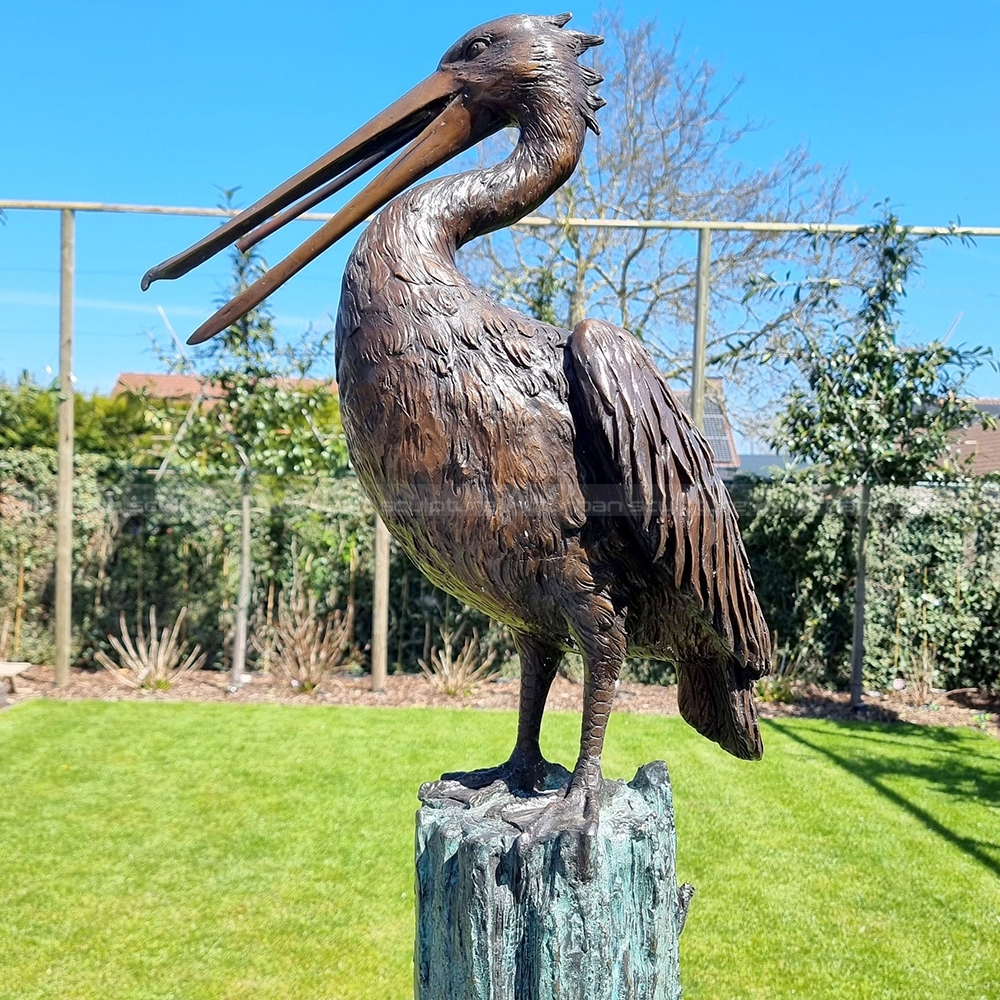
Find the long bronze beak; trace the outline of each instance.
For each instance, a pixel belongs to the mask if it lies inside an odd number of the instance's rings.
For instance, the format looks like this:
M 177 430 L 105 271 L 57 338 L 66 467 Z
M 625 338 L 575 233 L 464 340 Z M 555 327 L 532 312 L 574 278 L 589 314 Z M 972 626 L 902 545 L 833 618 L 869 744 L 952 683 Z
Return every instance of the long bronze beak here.
M 474 111 L 462 100 L 461 86 L 450 72 L 439 69 L 342 143 L 192 247 L 147 271 L 141 282 L 144 291 L 157 279 L 179 277 L 238 239 L 244 249 L 331 194 L 409 142 L 408 146 L 396 159 L 304 243 L 218 311 L 189 337 L 188 344 L 199 344 L 229 327 L 326 249 L 397 194 L 447 160 L 473 145 L 486 133 L 476 126 Z

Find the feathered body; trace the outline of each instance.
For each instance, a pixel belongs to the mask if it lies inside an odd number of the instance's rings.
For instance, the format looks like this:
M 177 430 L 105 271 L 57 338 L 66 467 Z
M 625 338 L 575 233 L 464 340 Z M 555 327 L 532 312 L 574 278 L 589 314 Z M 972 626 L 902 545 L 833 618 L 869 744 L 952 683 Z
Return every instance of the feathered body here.
M 575 646 L 585 654 L 590 689 L 584 708 L 584 744 L 590 721 L 598 755 L 619 666 L 626 651 L 678 664 L 681 712 L 697 729 L 740 757 L 757 758 L 762 751 L 750 689 L 769 664 L 769 637 L 756 599 L 732 504 L 714 469 L 710 448 L 685 415 L 644 349 L 629 333 L 599 321 L 584 321 L 571 334 L 506 308 L 468 281 L 456 266 L 456 249 L 477 235 L 506 226 L 531 211 L 570 176 L 582 149 L 587 121 L 577 94 L 520 109 L 521 140 L 503 164 L 424 184 L 401 195 L 380 212 L 361 236 L 346 268 L 337 325 L 337 366 L 345 431 L 358 477 L 395 538 L 435 584 L 515 630 L 522 656 L 529 693 L 542 701 L 560 652 Z M 541 706 L 526 707 L 540 718 Z
M 601 752 L 619 670 L 628 651 L 677 663 L 680 713 L 701 732 L 741 758 L 757 758 L 763 753 L 752 694 L 754 680 L 769 668 L 769 641 L 728 495 L 714 470 L 711 450 L 680 407 L 640 343 L 627 332 L 602 321 L 585 320 L 570 333 L 518 314 L 474 287 L 456 268 L 456 250 L 474 237 L 510 225 L 539 205 L 571 176 L 603 101 L 594 90 L 602 77 L 576 60 L 601 38 L 563 28 L 571 17 L 508 16 L 474 28 L 447 51 L 435 72 L 320 158 L 196 244 L 147 271 L 141 285 L 185 274 L 235 240 L 242 251 L 398 151 L 396 158 L 301 245 L 201 324 L 188 341 L 198 344 L 228 328 L 347 232 L 381 208 L 356 245 L 345 272 L 336 335 L 342 417 L 356 473 L 390 530 L 431 581 L 512 628 L 522 670 L 517 743 L 507 763 L 460 777 L 470 787 L 501 781 L 524 792 L 557 786 L 565 774 L 542 759 L 539 735 L 545 698 L 565 650 L 578 649 L 586 666 L 580 755 L 562 796 L 532 824 L 530 836 L 541 836 L 582 815 L 588 831 L 597 823 Z M 410 188 L 413 183 L 476 142 L 513 123 L 521 133 L 515 149 L 502 164 Z

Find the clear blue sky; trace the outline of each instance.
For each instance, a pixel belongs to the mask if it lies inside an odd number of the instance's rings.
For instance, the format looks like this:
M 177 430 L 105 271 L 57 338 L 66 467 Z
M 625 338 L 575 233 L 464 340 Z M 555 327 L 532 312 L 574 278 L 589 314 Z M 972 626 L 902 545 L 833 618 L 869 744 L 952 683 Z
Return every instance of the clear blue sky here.
M 0 0 L 0 198 L 68 199 L 186 205 L 214 205 L 217 185 L 241 185 L 246 204 L 331 146 L 430 71 L 449 44 L 472 25 L 518 8 L 498 3 L 283 1 L 134 3 Z M 771 123 L 744 147 L 749 162 L 764 165 L 802 141 L 823 165 L 850 167 L 851 184 L 870 203 L 887 196 L 910 223 L 1000 225 L 1000 0 L 789 2 L 754 3 L 714 0 L 660 6 L 644 0 L 625 0 L 620 9 L 626 23 L 656 17 L 665 42 L 681 27 L 683 54 L 715 64 L 721 81 L 744 79 L 733 112 Z M 210 312 L 227 268 L 220 258 L 178 282 L 160 282 L 143 296 L 137 285 L 145 268 L 191 243 L 214 225 L 214 221 L 83 215 L 79 217 L 75 368 L 81 388 L 108 390 L 118 371 L 154 368 L 145 331 L 163 331 L 155 306 L 162 305 L 182 335 Z M 57 364 L 58 221 L 56 214 L 14 212 L 0 231 L 0 373 L 10 377 L 25 367 L 43 379 Z M 961 311 L 955 342 L 991 344 L 1000 356 L 1000 238 L 972 248 L 931 248 L 925 272 L 911 290 L 906 323 L 925 338 L 942 335 Z M 335 310 L 345 249 L 335 248 L 293 280 L 273 300 L 280 324 L 289 334 Z M 308 232 L 303 223 L 266 245 L 274 261 Z M 978 394 L 1000 395 L 1000 378 L 985 370 L 972 386 Z M 589 26 L 596 3 L 575 3 L 576 27 Z

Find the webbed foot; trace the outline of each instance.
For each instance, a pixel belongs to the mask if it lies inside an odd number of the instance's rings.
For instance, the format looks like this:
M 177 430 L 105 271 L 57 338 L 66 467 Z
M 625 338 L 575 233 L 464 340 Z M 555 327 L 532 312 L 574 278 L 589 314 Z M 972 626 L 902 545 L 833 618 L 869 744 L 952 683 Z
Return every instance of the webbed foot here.
M 566 796 L 558 798 L 546 805 L 539 816 L 533 821 L 521 835 L 520 844 L 524 848 L 547 839 L 567 830 L 578 831 L 588 837 L 596 835 L 598 827 L 598 812 L 595 792 L 577 786 L 568 788 Z
M 547 761 L 538 753 L 521 752 L 515 749 L 509 760 L 499 766 L 466 772 L 449 772 L 441 776 L 441 781 L 455 781 L 469 789 L 480 789 L 488 787 L 498 781 L 503 783 L 511 793 L 529 795 L 533 793 L 555 790 L 564 787 L 570 779 L 570 773 L 561 765 Z
M 596 835 L 599 822 L 600 792 L 602 780 L 600 771 L 582 771 L 578 768 L 563 793 L 544 806 L 541 812 L 521 834 L 520 840 L 522 848 L 544 840 L 565 831 L 578 831 L 588 838 Z

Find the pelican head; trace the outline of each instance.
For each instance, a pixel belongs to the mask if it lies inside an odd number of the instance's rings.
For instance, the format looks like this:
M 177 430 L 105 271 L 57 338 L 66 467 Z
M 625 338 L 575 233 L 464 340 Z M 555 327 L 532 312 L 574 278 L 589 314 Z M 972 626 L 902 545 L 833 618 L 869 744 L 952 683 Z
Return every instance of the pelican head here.
M 574 115 L 594 131 L 599 132 L 594 113 L 606 103 L 591 90 L 603 80 L 593 69 L 579 64 L 577 60 L 587 49 L 604 41 L 602 37 L 563 29 L 571 14 L 551 16 L 512 15 L 489 22 L 468 32 L 446 52 L 437 70 L 452 77 L 464 102 L 496 118 L 492 130 L 509 125 L 521 125 L 546 113 L 550 116 Z
M 322 252 L 406 188 L 448 160 L 510 124 L 526 130 L 546 122 L 563 131 L 598 130 L 594 114 L 605 102 L 592 90 L 602 79 L 593 69 L 579 64 L 577 58 L 603 38 L 563 28 L 572 15 L 552 16 L 509 15 L 471 30 L 448 49 L 435 72 L 333 149 L 189 249 L 148 270 L 141 282 L 144 291 L 157 279 L 179 277 L 236 241 L 242 251 L 399 151 L 399 155 L 302 245 L 214 314 L 188 339 L 189 344 L 201 343 L 229 327 Z

